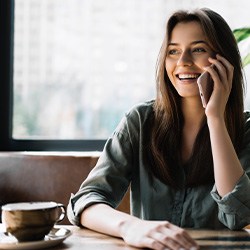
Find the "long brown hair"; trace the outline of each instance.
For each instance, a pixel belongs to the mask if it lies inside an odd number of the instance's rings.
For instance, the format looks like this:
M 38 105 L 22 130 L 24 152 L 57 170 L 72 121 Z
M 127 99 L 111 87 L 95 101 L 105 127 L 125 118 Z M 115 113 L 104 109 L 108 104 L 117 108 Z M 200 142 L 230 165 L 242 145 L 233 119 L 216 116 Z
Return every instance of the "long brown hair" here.
M 167 22 L 166 33 L 158 58 L 156 70 L 157 95 L 154 105 L 154 112 L 148 125 L 146 128 L 149 138 L 147 138 L 148 144 L 145 144 L 145 157 L 147 158 L 149 171 L 163 182 L 176 188 L 182 186 L 178 181 L 178 168 L 183 167 L 181 162 L 180 153 L 183 124 L 183 118 L 180 103 L 181 98 L 171 83 L 165 68 L 165 62 L 168 43 L 172 32 L 177 23 L 195 21 L 199 22 L 210 46 L 214 51 L 227 59 L 234 67 L 234 72 L 232 88 L 226 107 L 225 114 L 225 120 L 228 131 L 236 151 L 239 152 L 242 141 L 244 125 L 244 113 L 243 96 L 244 88 L 242 72 L 242 65 L 237 43 L 230 28 L 224 19 L 217 13 L 209 9 L 196 9 L 191 12 L 183 11 L 179 11 L 173 14 Z M 185 185 L 190 186 L 195 186 L 213 182 L 214 178 L 213 171 L 213 163 L 209 133 L 206 121 L 204 119 L 204 123 L 201 127 L 194 144 L 193 153 L 187 164 L 187 179 Z

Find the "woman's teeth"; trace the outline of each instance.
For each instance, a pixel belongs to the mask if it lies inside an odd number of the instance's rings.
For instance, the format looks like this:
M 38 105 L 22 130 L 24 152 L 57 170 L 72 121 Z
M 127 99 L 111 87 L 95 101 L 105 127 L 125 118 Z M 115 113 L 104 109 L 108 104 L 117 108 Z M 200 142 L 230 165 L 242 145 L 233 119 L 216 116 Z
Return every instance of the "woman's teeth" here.
M 180 80 L 189 79 L 195 79 L 199 77 L 199 74 L 179 74 L 178 77 Z

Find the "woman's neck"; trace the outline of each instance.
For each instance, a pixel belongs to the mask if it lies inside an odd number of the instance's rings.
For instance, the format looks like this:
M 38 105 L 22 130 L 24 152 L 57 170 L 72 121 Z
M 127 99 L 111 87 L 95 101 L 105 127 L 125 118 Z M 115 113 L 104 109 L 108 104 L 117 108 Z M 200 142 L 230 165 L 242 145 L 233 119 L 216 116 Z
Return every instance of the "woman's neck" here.
M 181 145 L 182 145 L 181 151 L 182 159 L 183 163 L 187 162 L 190 158 L 192 154 L 193 150 L 194 142 L 195 144 L 196 137 L 199 131 L 205 115 L 204 109 L 201 105 L 197 105 L 197 102 L 193 102 L 183 101 L 182 105 L 182 109 L 184 121 L 182 135 L 182 141 Z
M 183 97 L 182 106 L 182 110 L 184 121 L 184 126 L 187 126 L 191 128 L 199 128 L 204 118 L 205 112 L 205 111 L 200 102 L 200 99 L 199 102 L 195 99 L 188 98 L 184 99 Z

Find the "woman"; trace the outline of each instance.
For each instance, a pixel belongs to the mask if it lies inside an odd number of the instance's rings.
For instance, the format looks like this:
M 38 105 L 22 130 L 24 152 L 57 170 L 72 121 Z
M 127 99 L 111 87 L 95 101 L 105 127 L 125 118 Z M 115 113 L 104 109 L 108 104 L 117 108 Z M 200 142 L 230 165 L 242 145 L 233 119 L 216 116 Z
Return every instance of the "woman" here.
M 71 199 L 68 208 L 68 216 L 72 223 L 121 238 L 129 245 L 154 249 L 199 249 L 196 243 L 183 228 L 221 228 L 240 229 L 250 223 L 250 128 L 249 114 L 243 111 L 243 86 L 241 61 L 236 41 L 228 25 L 221 16 L 209 9 L 202 9 L 191 12 L 178 11 L 172 15 L 167 24 L 166 34 L 159 55 L 157 67 L 157 100 L 146 102 L 135 107 L 126 115 L 106 144 L 103 152 L 96 166 L 82 185 L 79 191 Z M 213 80 L 213 91 L 205 109 L 203 108 L 196 79 L 206 70 Z M 130 184 L 131 188 L 131 216 L 115 210 Z

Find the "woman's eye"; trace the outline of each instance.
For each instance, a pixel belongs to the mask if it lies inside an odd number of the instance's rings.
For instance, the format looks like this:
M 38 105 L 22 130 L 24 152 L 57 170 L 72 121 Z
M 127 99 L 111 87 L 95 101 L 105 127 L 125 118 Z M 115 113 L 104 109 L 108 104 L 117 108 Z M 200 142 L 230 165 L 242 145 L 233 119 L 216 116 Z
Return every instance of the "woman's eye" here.
M 207 51 L 203 48 L 195 48 L 194 47 L 193 52 L 199 52 L 197 53 L 201 52 L 205 52 Z
M 178 50 L 174 49 L 172 49 L 168 51 L 169 56 L 170 55 L 174 55 L 178 54 Z

